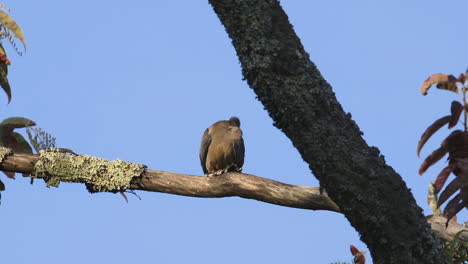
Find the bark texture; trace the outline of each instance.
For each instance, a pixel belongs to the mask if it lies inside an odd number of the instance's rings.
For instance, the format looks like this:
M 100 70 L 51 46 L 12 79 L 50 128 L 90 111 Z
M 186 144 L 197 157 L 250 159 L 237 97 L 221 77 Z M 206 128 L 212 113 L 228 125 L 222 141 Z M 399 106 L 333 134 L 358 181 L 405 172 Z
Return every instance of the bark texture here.
M 141 175 L 135 176 L 131 180 L 129 189 L 156 192 L 160 192 L 185 196 L 211 198 L 231 197 L 235 196 L 283 206 L 313 210 L 325 210 L 337 212 L 341 212 L 339 207 L 325 194 L 320 193 L 319 187 L 314 187 L 291 185 L 252 175 L 232 172 L 213 177 L 188 175 L 184 174 L 146 169 Z M 50 163 L 48 167 L 55 167 L 56 162 L 63 163 L 69 161 L 71 165 L 82 160 L 79 155 L 59 154 L 68 157 L 49 156 L 44 160 L 38 155 L 14 153 L 9 150 L 4 152 L 0 146 L 0 170 L 10 172 L 24 173 L 26 177 L 39 178 L 43 177 L 46 181 L 52 178 L 61 181 L 83 183 L 89 186 L 100 180 L 94 178 L 100 176 L 95 174 L 83 177 L 84 172 L 89 174 L 89 170 L 78 165 L 75 170 L 69 176 L 70 170 L 60 171 L 55 168 L 50 171 L 43 171 L 43 176 L 39 177 L 35 174 L 36 164 L 40 161 Z M 461 234 L 460 239 L 464 242 L 468 242 L 468 229 L 456 223 L 451 221 L 445 229 L 446 218 L 435 216 L 427 219 L 436 234 L 444 240 L 451 241 L 460 230 L 467 231 Z M 97 158 L 90 161 L 90 167 L 101 166 L 102 162 Z M 92 193 L 97 190 L 88 188 Z
M 331 88 L 311 61 L 277 0 L 209 0 L 231 39 L 242 66 L 243 75 L 274 121 L 274 125 L 285 133 L 291 140 L 331 198 L 338 204 L 349 221 L 370 249 L 374 263 L 446 263 L 440 242 L 431 231 L 419 207 L 399 174 L 387 165 L 377 148 L 368 146 L 362 137 L 362 133 L 352 119 L 350 114 L 346 114 L 337 100 Z
M 292 185 L 279 182 L 249 174 L 235 173 L 234 172 L 212 177 L 191 175 L 146 169 L 142 174 L 132 178 L 129 189 L 156 192 L 161 192 L 179 195 L 210 198 L 231 197 L 235 196 L 283 206 L 314 210 L 325 210 L 339 212 L 339 207 L 325 194 L 321 194 L 318 187 Z M 90 173 L 81 166 L 75 166 L 76 161 L 81 162 L 80 156 L 61 154 L 45 160 L 41 159 L 39 155 L 25 154 L 16 154 L 6 157 L 0 165 L 0 170 L 23 173 L 30 177 L 37 178 L 43 178 L 47 181 L 53 179 L 58 181 L 85 183 L 90 191 L 97 192 L 96 188 L 89 188 L 99 181 L 99 168 L 98 173 L 84 177 L 82 173 Z M 38 161 L 49 163 L 49 167 L 55 170 L 43 171 L 41 176 L 35 175 Z M 87 166 L 96 167 L 104 166 L 97 158 Z M 67 167 L 64 171 L 57 170 L 57 167 Z M 75 167 L 77 171 L 70 172 L 70 167 Z M 124 190 L 117 187 L 114 192 Z M 61 166 L 56 166 L 57 162 L 61 163 Z M 116 182 L 110 186 L 116 186 Z M 69 164 L 62 164 L 69 161 Z

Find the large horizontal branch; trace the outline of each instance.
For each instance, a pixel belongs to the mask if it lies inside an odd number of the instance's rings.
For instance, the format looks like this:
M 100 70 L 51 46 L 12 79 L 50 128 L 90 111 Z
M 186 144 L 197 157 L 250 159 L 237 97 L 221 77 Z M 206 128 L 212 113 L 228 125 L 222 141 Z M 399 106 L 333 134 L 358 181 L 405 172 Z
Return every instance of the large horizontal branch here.
M 209 177 L 205 176 L 197 176 L 168 172 L 163 171 L 147 170 L 142 177 L 132 179 L 131 189 L 168 193 L 187 196 L 198 197 L 229 197 L 236 196 L 249 199 L 253 199 L 264 202 L 284 206 L 304 209 L 319 210 L 326 210 L 339 212 L 339 208 L 329 197 L 324 194 L 320 194 L 319 187 L 313 187 L 293 185 L 287 184 L 253 175 L 240 173 L 228 173 L 218 176 Z
M 339 207 L 325 194 L 321 194 L 318 187 L 313 187 L 293 185 L 287 184 L 253 175 L 240 173 L 227 173 L 216 177 L 198 176 L 146 169 L 140 176 L 132 178 L 129 189 L 156 192 L 160 192 L 187 196 L 213 198 L 238 196 L 243 198 L 252 199 L 268 203 L 284 206 L 304 209 L 317 210 L 325 210 L 339 212 Z M 35 175 L 35 165 L 39 160 L 39 155 L 23 154 L 15 154 L 7 157 L 0 166 L 0 170 Z M 82 179 L 80 182 L 90 184 Z M 62 177 L 59 175 L 49 175 L 51 176 Z
M 228 173 L 218 176 L 212 177 L 191 175 L 146 169 L 140 176 L 132 178 L 129 189 L 153 192 L 159 192 L 185 196 L 210 198 L 231 197 L 236 196 L 249 199 L 253 199 L 264 202 L 289 207 L 313 210 L 324 210 L 340 212 L 338 206 L 325 194 L 321 194 L 318 187 L 313 187 L 293 185 L 287 184 L 253 175 L 240 173 Z M 0 169 L 4 171 L 14 172 L 34 175 L 35 171 L 35 165 L 40 159 L 39 155 L 21 154 L 15 154 L 6 157 L 0 165 Z M 442 217 L 431 217 L 427 219 L 431 226 L 433 231 L 444 240 L 451 240 L 459 231 L 468 229 L 451 221 L 446 229 L 445 226 L 446 220 Z M 460 237 L 464 242 L 468 242 L 468 232 L 464 232 Z M 90 182 L 81 181 L 85 184 Z M 59 177 L 61 175 L 50 175 Z

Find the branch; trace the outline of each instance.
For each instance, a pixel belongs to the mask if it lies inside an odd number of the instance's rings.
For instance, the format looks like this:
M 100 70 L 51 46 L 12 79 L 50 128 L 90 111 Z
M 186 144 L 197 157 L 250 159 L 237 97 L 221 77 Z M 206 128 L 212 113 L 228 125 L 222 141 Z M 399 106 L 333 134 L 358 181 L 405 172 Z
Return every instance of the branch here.
M 249 199 L 253 199 L 264 202 L 289 207 L 314 210 L 325 210 L 339 212 L 339 208 L 326 194 L 320 194 L 319 187 L 312 187 L 293 185 L 283 183 L 249 174 L 235 173 L 228 173 L 214 177 L 198 176 L 146 169 L 140 176 L 134 177 L 131 180 L 129 189 L 156 192 L 160 192 L 186 196 L 212 198 L 229 197 L 236 196 Z M 55 176 L 63 181 L 79 182 L 92 185 L 95 181 L 83 177 L 74 179 L 70 179 L 70 175 L 65 175 L 59 172 L 47 172 L 47 177 L 37 176 L 35 166 L 41 158 L 39 155 L 23 154 L 18 153 L 6 157 L 0 165 L 0 169 L 6 171 L 23 173 L 30 177 L 47 179 Z M 64 154 L 58 154 L 61 156 L 66 156 L 71 164 L 81 156 L 78 156 Z M 41 163 L 47 162 L 52 164 L 57 162 L 49 157 L 47 160 L 41 160 Z M 83 173 L 75 173 L 79 176 Z M 77 168 L 78 171 L 83 168 Z
M 340 212 L 339 208 L 329 197 L 324 194 L 320 194 L 319 187 L 313 187 L 293 185 L 283 183 L 249 174 L 237 173 L 226 173 L 222 175 L 213 177 L 197 176 L 168 172 L 163 171 L 147 170 L 142 177 L 132 179 L 131 189 L 169 193 L 173 194 L 196 197 L 216 198 L 237 196 L 243 198 L 252 199 L 268 203 L 295 208 L 317 210 L 326 210 Z
M 447 224 L 447 218 L 440 216 L 432 215 L 427 217 L 427 222 L 431 225 L 431 229 L 442 239 L 445 241 L 452 241 L 457 233 L 463 230 L 466 232 L 462 232 L 459 236 L 459 240 L 464 243 L 468 243 L 468 228 L 457 223 L 453 221 L 449 221 Z
M 132 178 L 129 189 L 153 192 L 159 192 L 193 197 L 216 198 L 237 196 L 242 198 L 251 199 L 277 205 L 302 209 L 315 210 L 327 210 L 341 213 L 339 207 L 325 194 L 320 194 L 319 187 L 300 186 L 287 184 L 253 175 L 240 173 L 228 173 L 213 177 L 191 175 L 146 169 L 141 175 Z M 37 161 L 55 163 L 56 161 L 50 158 L 46 161 L 39 155 L 23 154 L 19 153 L 4 157 L 0 165 L 0 170 L 20 173 L 24 173 L 26 177 L 39 178 L 35 174 Z M 467 228 L 450 220 L 449 227 L 445 229 L 446 218 L 440 216 L 428 217 L 428 221 L 431 225 L 433 231 L 444 240 L 449 241 L 461 230 L 468 230 Z M 71 176 L 48 172 L 49 177 L 57 177 L 64 181 L 69 181 Z M 81 159 L 79 155 L 73 155 L 59 154 L 67 157 L 72 162 Z M 94 182 L 88 178 L 82 178 L 72 181 L 90 184 Z M 468 232 L 459 237 L 464 241 L 468 241 Z M 81 166 L 76 170 L 84 170 Z M 83 173 L 73 173 L 79 175 Z M 0 161 L 2 156 L 0 152 Z
M 337 203 L 350 223 L 359 233 L 371 252 L 374 263 L 423 263 L 427 264 L 446 263 L 446 259 L 441 250 L 442 244 L 430 230 L 424 215 L 400 175 L 387 165 L 383 157 L 375 147 L 370 147 L 363 138 L 358 126 L 343 109 L 329 85 L 312 62 L 295 32 L 278 0 L 209 0 L 232 41 L 242 67 L 243 76 L 273 120 L 275 126 L 285 133 L 308 164 L 313 174 L 327 191 L 329 196 Z M 315 41 L 326 41 L 323 36 L 318 35 L 315 28 L 326 26 L 326 23 L 310 25 L 309 31 L 317 33 Z

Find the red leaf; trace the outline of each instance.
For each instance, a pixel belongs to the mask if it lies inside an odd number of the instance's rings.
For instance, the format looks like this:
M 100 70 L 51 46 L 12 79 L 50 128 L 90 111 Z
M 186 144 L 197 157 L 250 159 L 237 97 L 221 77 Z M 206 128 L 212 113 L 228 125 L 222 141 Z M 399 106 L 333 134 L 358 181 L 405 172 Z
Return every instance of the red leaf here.
M 447 149 L 447 150 L 450 154 L 449 159 L 460 159 L 467 158 L 468 156 L 468 132 L 466 131 L 464 132 L 460 130 L 457 130 L 453 132 L 442 142 L 441 146 Z
M 444 210 L 444 214 L 447 219 L 451 219 L 453 217 L 464 208 L 464 204 L 462 200 L 462 196 L 460 192 L 458 195 L 457 195 L 449 202 Z
M 442 193 L 440 195 L 438 200 L 437 207 L 439 207 L 446 201 L 456 192 L 462 187 L 462 184 L 460 178 L 456 177 L 453 181 L 449 183 Z
M 427 91 L 433 84 L 437 84 L 436 88 L 448 90 L 453 92 L 458 93 L 458 88 L 456 84 L 457 79 L 452 75 L 438 73 L 430 76 L 422 83 L 420 88 L 421 92 L 423 95 L 427 95 Z
M 422 175 L 427 169 L 438 161 L 447 153 L 447 149 L 444 147 L 440 147 L 440 148 L 432 152 L 424 161 L 421 165 L 419 169 L 419 174 Z
M 455 166 L 453 165 L 449 165 L 442 170 L 436 179 L 435 184 L 435 193 L 438 193 L 442 188 L 451 172 L 453 171 Z
M 359 251 L 357 248 L 352 245 L 350 247 L 351 252 L 354 257 L 353 262 L 356 264 L 365 264 L 365 258 L 364 253 L 363 251 Z
M 457 124 L 461 114 L 463 111 L 464 107 L 461 103 L 457 101 L 453 101 L 451 105 L 451 117 L 448 128 L 450 128 L 449 129 L 453 127 Z
M 419 157 L 421 149 L 431 136 L 438 130 L 446 124 L 451 120 L 451 116 L 448 115 L 437 120 L 431 125 L 427 128 L 421 137 L 418 143 L 417 152 L 418 157 Z
M 350 248 L 352 255 L 354 256 L 359 253 L 359 250 L 353 245 L 351 245 Z
M 455 164 L 455 168 L 453 171 L 454 174 L 462 180 L 462 182 L 468 183 L 468 158 L 458 158 L 452 157 L 455 155 L 449 155 L 450 163 L 451 164 Z

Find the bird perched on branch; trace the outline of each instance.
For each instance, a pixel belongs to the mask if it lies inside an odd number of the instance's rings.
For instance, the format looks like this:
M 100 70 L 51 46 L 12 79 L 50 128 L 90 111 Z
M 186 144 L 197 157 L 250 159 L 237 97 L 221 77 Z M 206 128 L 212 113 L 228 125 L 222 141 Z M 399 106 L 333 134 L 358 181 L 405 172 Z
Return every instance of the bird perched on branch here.
M 218 121 L 206 129 L 203 135 L 200 150 L 200 159 L 202 168 L 205 175 L 211 176 L 220 175 L 227 172 L 241 172 L 244 161 L 245 148 L 240 127 L 240 120 L 236 117 L 232 117 L 228 120 Z

